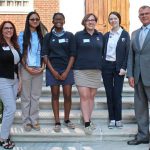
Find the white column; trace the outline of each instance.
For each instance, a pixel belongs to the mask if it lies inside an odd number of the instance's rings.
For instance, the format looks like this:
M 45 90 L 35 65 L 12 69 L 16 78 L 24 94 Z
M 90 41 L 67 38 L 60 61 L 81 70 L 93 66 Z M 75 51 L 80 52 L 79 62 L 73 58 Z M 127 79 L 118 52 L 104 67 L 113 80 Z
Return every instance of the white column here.
M 85 0 L 59 0 L 60 9 L 59 7 L 60 12 L 62 12 L 65 16 L 66 20 L 65 27 L 64 25 L 65 30 L 70 31 L 74 33 L 78 31 L 83 29 L 83 26 L 81 24 L 82 18 L 84 17 L 85 11 Z
M 150 0 L 130 0 L 130 33 L 131 33 L 138 28 L 140 28 L 142 25 L 138 17 L 138 11 L 141 6 L 146 5 L 150 6 Z

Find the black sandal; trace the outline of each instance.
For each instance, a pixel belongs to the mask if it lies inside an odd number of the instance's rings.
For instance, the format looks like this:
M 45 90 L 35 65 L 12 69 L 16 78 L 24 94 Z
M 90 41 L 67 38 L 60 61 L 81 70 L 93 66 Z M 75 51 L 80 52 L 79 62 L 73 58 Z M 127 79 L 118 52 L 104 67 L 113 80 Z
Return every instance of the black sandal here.
M 14 142 L 9 139 L 11 138 L 8 138 L 7 141 L 11 146 L 12 144 L 14 148 L 15 144 Z
M 15 143 L 11 141 L 10 140 L 10 139 L 5 140 L 7 141 L 0 141 L 0 146 L 1 146 L 5 149 L 13 149 L 13 148 L 15 145 Z

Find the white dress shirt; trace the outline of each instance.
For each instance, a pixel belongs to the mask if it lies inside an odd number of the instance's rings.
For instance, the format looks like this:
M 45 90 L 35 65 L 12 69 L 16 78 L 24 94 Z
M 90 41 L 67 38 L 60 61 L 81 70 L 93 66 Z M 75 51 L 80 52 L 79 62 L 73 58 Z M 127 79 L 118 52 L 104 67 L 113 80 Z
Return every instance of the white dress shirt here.
M 115 32 L 111 30 L 110 32 L 108 41 L 107 45 L 106 60 L 109 61 L 116 61 L 116 49 L 117 43 L 123 30 L 121 27 L 120 27 L 118 31 Z

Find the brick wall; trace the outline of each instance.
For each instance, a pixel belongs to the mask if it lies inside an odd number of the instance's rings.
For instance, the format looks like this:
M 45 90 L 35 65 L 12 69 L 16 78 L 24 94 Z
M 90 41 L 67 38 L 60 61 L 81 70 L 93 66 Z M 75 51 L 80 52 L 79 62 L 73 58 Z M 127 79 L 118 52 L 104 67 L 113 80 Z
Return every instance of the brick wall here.
M 59 0 L 35 0 L 35 5 L 34 3 L 35 8 L 34 6 L 35 9 L 40 15 L 41 20 L 48 29 L 49 31 L 52 26 L 52 17 L 54 13 L 59 11 Z
M 54 13 L 59 11 L 59 0 L 34 0 L 34 10 L 35 10 L 39 13 L 41 20 L 48 29 L 49 31 L 52 25 L 52 20 L 51 20 Z M 0 14 L 0 23 L 5 20 L 9 20 L 13 22 L 15 24 L 17 31 L 18 34 L 19 32 L 24 30 L 25 20 L 27 15 L 25 14 Z

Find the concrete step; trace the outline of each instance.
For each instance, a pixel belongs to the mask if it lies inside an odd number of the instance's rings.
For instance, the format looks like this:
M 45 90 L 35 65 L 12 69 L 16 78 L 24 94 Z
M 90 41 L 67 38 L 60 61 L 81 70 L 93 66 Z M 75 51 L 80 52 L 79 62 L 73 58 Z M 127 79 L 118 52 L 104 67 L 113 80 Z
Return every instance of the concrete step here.
M 122 95 L 123 97 L 126 96 L 133 96 L 134 94 L 134 89 L 128 86 L 127 87 L 123 87 L 123 91 Z M 47 96 L 51 95 L 50 88 L 51 87 L 44 87 L 43 85 L 42 90 L 42 96 Z M 97 92 L 97 96 L 102 97 L 106 96 L 104 87 L 100 87 L 102 88 L 99 88 Z M 72 97 L 75 97 L 79 96 L 77 89 L 74 85 L 72 88 Z M 60 89 L 60 96 L 62 96 L 63 95 L 62 90 L 62 86 Z
M 40 124 L 54 124 L 54 120 L 53 111 L 51 110 L 40 110 L 39 116 L 39 120 Z M 108 120 L 108 111 L 106 110 L 94 110 L 92 115 L 92 119 L 93 121 L 101 124 L 101 123 L 109 121 Z M 125 109 L 122 111 L 123 121 L 125 123 L 135 123 L 135 121 L 134 110 L 132 109 Z M 72 110 L 70 114 L 70 120 L 75 123 L 81 123 L 82 121 L 82 115 L 80 110 Z M 15 116 L 14 123 L 17 124 L 17 123 L 20 124 L 22 123 L 21 116 L 21 110 L 17 110 Z M 62 123 L 63 121 L 64 115 L 64 111 L 62 110 L 60 110 L 60 117 Z
M 81 142 L 83 141 L 64 142 L 58 141 L 60 142 L 51 141 L 53 142 L 17 142 L 15 143 L 16 145 L 14 149 L 12 150 L 147 150 L 149 149 L 149 145 L 147 144 L 142 144 L 133 146 L 129 145 L 127 145 L 127 141 L 118 141 L 106 140 L 102 140 L 100 141 L 93 141 Z
M 45 97 L 47 96 L 44 97 L 44 96 L 40 98 L 39 105 L 40 109 L 45 109 L 43 110 L 47 109 L 50 110 L 48 109 L 52 109 L 51 97 L 49 96 Z M 95 101 L 94 108 L 97 109 L 107 109 L 107 106 L 106 97 L 101 97 L 97 96 L 95 97 Z M 134 97 L 123 97 L 122 100 L 122 108 L 125 109 L 130 109 L 134 108 Z M 78 97 L 72 97 L 72 110 L 76 109 L 80 109 L 80 98 Z M 60 97 L 59 101 L 60 107 L 59 105 L 60 109 L 62 109 L 64 108 L 64 101 L 63 97 Z M 17 109 L 21 109 L 21 100 L 19 99 L 16 101 L 17 105 Z
M 100 125 L 99 124 L 95 125 L 98 127 L 94 131 L 92 135 L 86 135 L 84 132 L 84 128 L 82 125 L 78 124 L 77 124 L 75 129 L 68 129 L 66 126 L 62 125 L 61 132 L 57 133 L 53 130 L 53 126 L 41 125 L 41 129 L 40 131 L 36 131 L 32 130 L 31 132 L 25 132 L 22 126 L 18 125 L 13 125 L 11 129 L 11 132 L 12 138 L 14 141 L 35 142 L 43 142 L 41 141 L 48 142 L 75 142 L 73 141 L 79 142 L 88 141 L 86 142 L 97 141 L 108 140 L 115 141 L 119 141 L 128 140 L 134 136 L 136 134 L 137 130 L 137 126 L 134 124 L 124 124 L 124 127 L 121 129 L 116 128 L 112 129 L 108 129 L 107 125 L 108 124 L 104 123 Z

